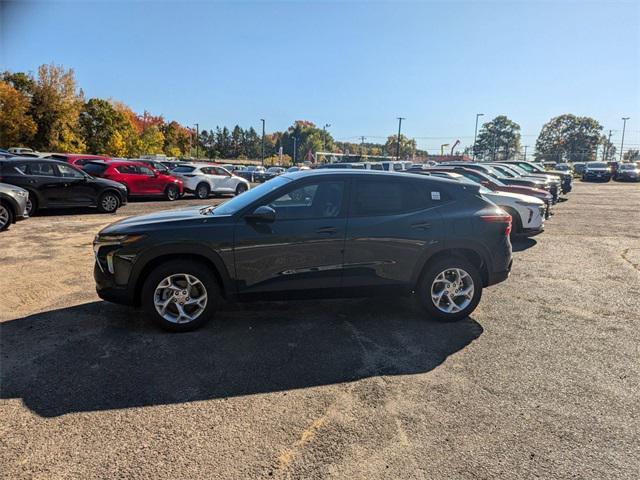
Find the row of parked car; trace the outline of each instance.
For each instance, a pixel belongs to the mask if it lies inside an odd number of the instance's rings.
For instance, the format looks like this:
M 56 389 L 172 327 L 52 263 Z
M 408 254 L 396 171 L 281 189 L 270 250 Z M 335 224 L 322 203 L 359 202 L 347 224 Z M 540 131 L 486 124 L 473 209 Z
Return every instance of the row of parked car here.
M 627 181 L 636 182 L 640 182 L 640 162 L 618 162 L 614 161 L 606 162 L 595 162 L 559 163 L 555 165 L 555 169 L 570 173 L 575 177 L 581 178 L 584 181 L 595 181 L 608 182 L 612 180 L 622 182 Z

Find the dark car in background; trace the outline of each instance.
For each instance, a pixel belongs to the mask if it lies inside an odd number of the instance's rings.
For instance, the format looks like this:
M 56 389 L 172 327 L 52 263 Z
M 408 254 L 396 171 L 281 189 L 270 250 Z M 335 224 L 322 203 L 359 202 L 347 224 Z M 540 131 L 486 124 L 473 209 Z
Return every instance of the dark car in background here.
M 604 162 L 588 162 L 582 175 L 582 181 L 597 181 L 608 182 L 612 179 L 612 174 L 610 166 Z
M 562 193 L 569 193 L 572 189 L 573 174 L 572 173 L 559 170 L 546 169 L 536 163 L 523 161 L 512 160 L 501 163 L 516 165 L 530 174 L 540 174 L 549 175 L 557 177 L 561 180 Z
M 95 207 L 100 211 L 106 213 L 113 213 L 121 206 L 127 203 L 127 196 L 126 187 L 119 183 L 104 179 L 96 178 L 65 162 L 47 159 L 15 157 L 8 159 L 0 160 L 0 181 L 21 187 L 29 192 L 27 208 L 27 214 L 32 217 L 38 209 L 53 208 L 77 207 L 81 206 Z
M 28 192 L 18 186 L 2 183 L 0 183 L 0 232 L 8 229 L 10 225 L 18 221 L 28 218 L 27 210 L 28 196 Z
M 630 163 L 621 163 L 616 171 L 613 175 L 614 180 L 619 181 L 631 181 L 640 182 L 640 166 L 634 163 L 628 162 Z
M 92 161 L 109 161 L 111 157 L 101 155 L 79 154 L 59 153 L 55 153 L 50 155 L 44 158 L 62 161 L 66 162 L 81 168 L 85 164 Z
M 586 162 L 574 162 L 572 166 L 573 166 L 573 176 L 576 177 L 581 177 L 586 167 Z
M 508 185 L 518 185 L 548 190 L 550 191 L 551 187 L 550 182 L 540 178 L 532 178 L 534 177 L 523 178 L 520 176 L 508 176 L 498 170 L 490 165 L 486 164 L 466 162 L 444 162 L 439 165 L 446 165 L 463 166 L 470 169 L 481 171 L 495 178 Z M 558 192 L 551 191 L 551 192 L 555 199 Z
M 259 170 L 254 174 L 254 178 L 255 182 L 262 183 L 284 173 L 286 169 L 283 167 L 273 166 L 263 170 Z
M 246 300 L 278 298 L 413 294 L 429 317 L 450 322 L 467 317 L 477 307 L 483 288 L 507 279 L 511 268 L 511 216 L 478 194 L 481 186 L 419 175 L 357 170 L 320 170 L 281 175 L 220 205 L 169 211 L 129 218 L 113 224 L 100 231 L 93 242 L 96 259 L 94 271 L 98 295 L 105 300 L 132 305 L 141 305 L 160 326 L 173 331 L 193 330 L 210 318 L 222 299 Z

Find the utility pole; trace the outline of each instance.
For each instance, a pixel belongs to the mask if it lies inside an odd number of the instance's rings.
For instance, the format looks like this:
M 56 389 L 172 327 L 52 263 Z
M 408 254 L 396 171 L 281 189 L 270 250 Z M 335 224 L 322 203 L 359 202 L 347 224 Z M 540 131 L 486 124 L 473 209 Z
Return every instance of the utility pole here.
M 603 146 L 603 161 L 606 161 L 606 159 L 609 149 L 611 136 L 612 134 L 612 130 L 609 130 L 607 144 Z
M 476 156 L 475 152 L 477 135 L 478 121 L 479 117 L 485 115 L 482 113 L 478 113 L 476 114 L 475 129 L 474 134 L 473 151 L 473 155 L 472 155 L 474 162 L 475 160 L 475 156 Z
M 496 157 L 496 149 L 497 135 L 494 134 L 492 152 L 492 161 L 495 161 Z
M 396 159 L 399 160 L 400 158 L 400 143 L 401 127 L 402 121 L 406 118 L 402 117 L 396 117 L 399 121 L 398 132 L 397 140 L 396 153 Z
M 361 157 L 364 153 L 364 142 L 366 138 L 365 136 L 360 136 L 361 142 Z
M 622 117 L 623 123 L 623 127 L 621 144 L 620 151 L 620 162 L 624 161 L 623 160 L 623 151 L 624 141 L 626 126 L 626 121 L 630 119 L 630 117 Z
M 526 162 L 527 157 L 527 153 L 528 145 L 525 145 L 524 148 L 524 160 L 522 160 Z
M 296 165 L 297 163 L 297 137 L 293 136 L 293 164 Z
M 261 165 L 264 166 L 265 150 L 265 119 L 260 119 L 262 123 L 262 130 L 261 151 Z
M 197 123 L 195 123 L 196 131 L 196 137 L 195 141 L 196 149 L 196 160 L 199 156 L 199 124 Z

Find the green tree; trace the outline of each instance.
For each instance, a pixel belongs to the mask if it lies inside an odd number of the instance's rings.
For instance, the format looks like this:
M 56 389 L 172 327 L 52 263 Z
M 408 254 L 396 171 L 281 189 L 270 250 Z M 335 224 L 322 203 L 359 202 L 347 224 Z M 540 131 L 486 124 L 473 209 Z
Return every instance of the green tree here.
M 541 161 L 587 161 L 594 160 L 597 148 L 601 141 L 602 126 L 594 119 L 589 117 L 580 117 L 570 114 L 565 114 L 553 118 L 543 126 L 536 142 L 536 148 L 535 159 Z
M 153 125 L 144 129 L 140 138 L 140 150 L 141 154 L 162 154 L 164 146 L 164 136 L 158 125 Z
M 25 146 L 29 145 L 36 131 L 36 124 L 28 113 L 30 106 L 29 100 L 25 95 L 8 83 L 4 81 L 0 81 L 0 145 L 4 146 L 8 148 L 14 146 Z
M 623 160 L 629 162 L 635 162 L 640 161 L 640 150 L 635 149 L 631 149 L 629 150 L 623 154 Z
M 73 69 L 65 70 L 62 66 L 50 65 L 41 65 L 38 70 L 38 76 L 33 88 L 32 105 L 32 116 L 37 126 L 37 130 L 34 140 L 34 147 L 43 150 L 70 152 L 83 152 L 86 147 L 80 129 L 78 119 L 84 103 L 82 90 L 77 90 Z
M 614 144 L 610 142 L 607 136 L 601 135 L 600 142 L 602 146 L 602 158 L 606 161 L 612 161 L 616 160 L 616 148 Z
M 416 150 L 416 142 L 414 139 L 410 139 L 405 136 L 401 134 L 400 137 L 400 159 L 405 158 L 412 157 Z M 397 143 L 398 135 L 392 135 L 387 138 L 384 148 L 386 155 L 395 156 L 397 152 Z
M 88 152 L 96 154 L 109 154 L 119 156 L 126 154 L 126 145 L 125 138 L 133 132 L 127 131 L 133 128 L 130 123 L 123 113 L 119 111 L 108 101 L 96 98 L 92 98 L 84 104 L 79 117 L 79 122 L 82 133 Z M 116 132 L 118 140 L 117 154 L 112 151 L 113 143 Z
M 32 76 L 23 72 L 17 72 L 13 73 L 6 70 L 1 76 L 1 80 L 7 83 L 30 100 L 34 92 L 35 82 Z
M 166 155 L 179 157 L 188 154 L 191 141 L 191 131 L 175 121 L 172 121 L 165 124 L 160 127 L 164 137 L 164 143 L 163 150 Z
M 476 157 L 483 159 L 509 159 L 516 155 L 520 149 L 520 126 L 516 123 L 503 115 L 499 115 L 489 122 L 485 123 L 478 134 L 475 146 L 475 151 Z

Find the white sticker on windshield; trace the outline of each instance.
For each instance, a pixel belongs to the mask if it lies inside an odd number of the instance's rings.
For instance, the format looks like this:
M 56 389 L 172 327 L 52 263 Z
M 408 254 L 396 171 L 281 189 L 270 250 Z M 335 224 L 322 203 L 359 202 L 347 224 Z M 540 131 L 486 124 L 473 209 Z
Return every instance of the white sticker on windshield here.
M 432 190 L 431 195 L 431 199 L 434 200 L 440 200 L 440 192 L 433 192 Z

